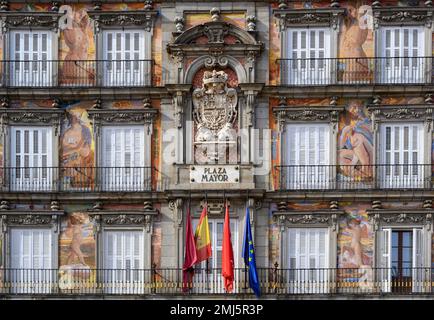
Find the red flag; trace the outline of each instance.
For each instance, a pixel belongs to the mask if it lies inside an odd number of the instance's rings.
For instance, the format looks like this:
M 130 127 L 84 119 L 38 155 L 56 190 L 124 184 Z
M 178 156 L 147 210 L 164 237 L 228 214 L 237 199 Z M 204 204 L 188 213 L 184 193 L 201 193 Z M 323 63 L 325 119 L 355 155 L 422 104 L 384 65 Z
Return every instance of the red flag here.
M 229 209 L 226 201 L 226 210 L 224 223 L 223 236 L 222 259 L 222 274 L 224 281 L 225 288 L 227 292 L 231 292 L 233 288 L 234 274 L 234 258 L 232 245 L 231 238 L 230 224 L 229 213 Z
M 186 292 L 192 288 L 192 282 L 194 274 L 194 265 L 197 261 L 197 255 L 196 250 L 195 241 L 192 229 L 190 213 L 190 208 L 188 208 L 186 227 L 185 250 L 184 262 L 183 267 L 183 291 Z

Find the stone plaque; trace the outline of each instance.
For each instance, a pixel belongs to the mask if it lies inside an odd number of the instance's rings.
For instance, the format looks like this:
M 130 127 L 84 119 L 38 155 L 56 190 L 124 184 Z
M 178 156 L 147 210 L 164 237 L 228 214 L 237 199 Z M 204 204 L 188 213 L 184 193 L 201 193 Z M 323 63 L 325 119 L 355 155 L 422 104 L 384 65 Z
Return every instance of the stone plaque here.
M 240 179 L 240 170 L 239 166 L 235 165 L 195 165 L 190 167 L 190 179 L 191 183 L 239 183 Z

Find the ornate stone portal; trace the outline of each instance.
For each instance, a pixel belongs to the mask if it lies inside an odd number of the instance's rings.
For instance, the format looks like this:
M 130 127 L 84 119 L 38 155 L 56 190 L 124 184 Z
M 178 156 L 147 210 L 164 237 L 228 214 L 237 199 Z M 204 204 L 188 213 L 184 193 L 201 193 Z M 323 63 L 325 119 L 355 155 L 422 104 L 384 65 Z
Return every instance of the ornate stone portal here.
M 228 75 L 223 71 L 219 71 L 213 70 L 212 72 L 208 71 L 204 72 L 202 88 L 195 89 L 193 93 L 193 116 L 196 127 L 194 140 L 195 146 L 195 157 L 197 163 L 215 163 L 213 162 L 223 163 L 236 161 L 237 155 L 237 131 L 235 127 L 237 116 L 237 105 L 238 99 L 236 90 L 232 88 L 227 88 Z

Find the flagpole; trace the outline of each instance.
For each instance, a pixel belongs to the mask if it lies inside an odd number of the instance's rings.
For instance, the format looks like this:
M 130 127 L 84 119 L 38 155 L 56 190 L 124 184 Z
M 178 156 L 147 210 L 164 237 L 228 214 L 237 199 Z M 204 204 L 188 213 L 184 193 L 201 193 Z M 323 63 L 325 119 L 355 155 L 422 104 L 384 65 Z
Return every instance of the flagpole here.
M 209 267 L 209 256 L 206 260 L 205 272 L 205 276 L 206 286 L 208 293 L 210 292 L 210 287 L 209 274 L 211 273 Z M 208 215 L 207 197 L 207 191 L 205 191 L 205 205 L 204 203 L 206 210 L 206 215 Z
M 250 287 L 247 284 L 247 277 L 248 267 L 244 260 L 244 256 L 243 258 L 244 264 L 244 289 L 246 290 Z M 248 205 L 249 199 L 249 190 L 247 190 L 247 194 L 246 207 L 247 208 L 249 204 Z M 247 219 L 247 215 L 245 215 L 245 219 Z M 246 225 L 246 222 L 245 223 Z

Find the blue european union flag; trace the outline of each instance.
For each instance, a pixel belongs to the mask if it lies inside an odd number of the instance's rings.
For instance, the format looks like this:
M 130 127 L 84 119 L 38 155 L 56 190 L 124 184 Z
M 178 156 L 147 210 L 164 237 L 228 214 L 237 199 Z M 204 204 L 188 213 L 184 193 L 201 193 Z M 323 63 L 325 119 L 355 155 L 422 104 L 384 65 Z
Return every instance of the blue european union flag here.
M 250 212 L 247 206 L 246 215 L 246 221 L 244 235 L 242 253 L 244 260 L 245 264 L 248 268 L 249 278 L 249 285 L 252 289 L 257 297 L 259 297 L 261 293 L 260 290 L 260 285 L 258 277 L 256 265 L 254 248 L 250 222 Z

